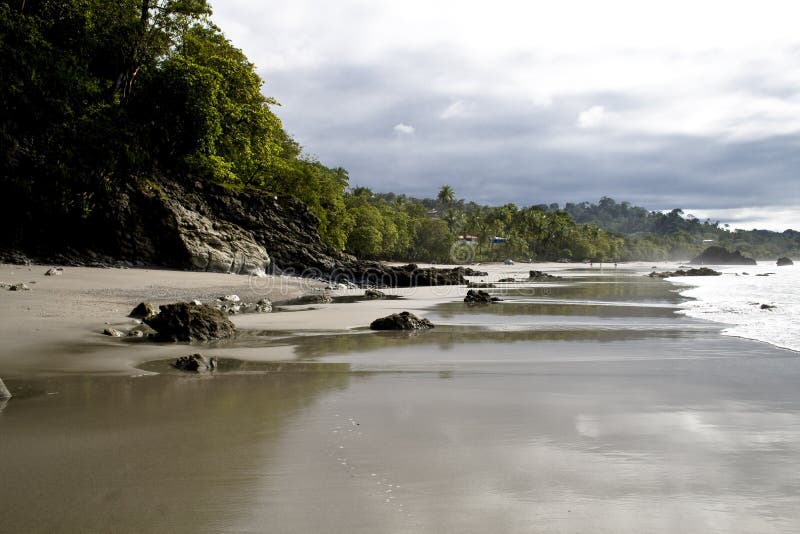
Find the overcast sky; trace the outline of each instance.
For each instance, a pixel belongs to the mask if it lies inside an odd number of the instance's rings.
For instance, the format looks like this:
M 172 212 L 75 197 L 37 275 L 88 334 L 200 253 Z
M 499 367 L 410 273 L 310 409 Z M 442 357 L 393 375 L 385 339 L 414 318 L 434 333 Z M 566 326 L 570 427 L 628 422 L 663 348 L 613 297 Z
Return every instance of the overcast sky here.
M 264 91 L 283 105 L 275 110 L 290 133 L 325 165 L 346 167 L 352 184 L 418 196 L 434 196 L 442 183 L 452 185 L 458 197 L 495 204 L 515 201 L 518 205 L 594 201 L 605 195 L 652 209 L 681 208 L 700 217 L 710 216 L 743 228 L 800 229 L 800 1 L 637 0 L 479 1 L 461 0 L 336 0 L 213 0 L 214 20 L 251 59 L 266 82 Z

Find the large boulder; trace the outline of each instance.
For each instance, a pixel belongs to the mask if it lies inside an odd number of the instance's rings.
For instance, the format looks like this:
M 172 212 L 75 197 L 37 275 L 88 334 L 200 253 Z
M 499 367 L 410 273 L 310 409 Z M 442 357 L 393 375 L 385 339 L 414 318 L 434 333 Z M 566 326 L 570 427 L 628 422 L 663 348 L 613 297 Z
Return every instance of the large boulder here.
M 416 330 L 433 328 L 435 326 L 427 319 L 423 318 L 419 318 L 407 311 L 390 315 L 389 316 L 377 319 L 370 324 L 370 329 L 375 330 Z
M 0 380 L 0 399 L 6 399 L 12 397 L 12 395 L 1 379 Z
M 155 307 L 152 303 L 146 302 L 141 302 L 130 312 L 128 316 L 133 318 L 142 319 L 151 318 L 157 314 Z
M 157 332 L 157 338 L 161 340 L 174 341 L 205 341 L 229 338 L 235 334 L 235 327 L 225 314 L 221 311 L 205 304 L 198 305 L 189 303 L 174 303 L 160 306 L 160 312 L 155 316 L 144 321 Z
M 782 258 L 778 258 L 777 263 L 776 261 L 777 266 L 790 266 L 794 264 L 792 260 L 790 258 L 786 257 L 780 257 Z
M 731 252 L 724 248 L 719 246 L 710 246 L 698 256 L 693 259 L 690 263 L 696 265 L 757 265 L 754 259 L 743 256 L 739 250 Z

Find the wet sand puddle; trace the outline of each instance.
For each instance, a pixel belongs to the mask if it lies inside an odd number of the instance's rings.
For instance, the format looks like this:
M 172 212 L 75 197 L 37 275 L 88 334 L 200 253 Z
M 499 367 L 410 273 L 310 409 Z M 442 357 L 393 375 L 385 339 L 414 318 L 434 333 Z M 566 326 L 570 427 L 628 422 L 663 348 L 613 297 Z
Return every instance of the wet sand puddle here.
M 290 346 L 294 359 L 280 362 L 244 361 L 226 357 L 226 345 L 203 351 L 220 357 L 220 370 L 198 376 L 179 372 L 165 358 L 141 365 L 138 377 L 58 376 L 8 384 L 29 389 L 6 405 L 0 416 L 0 479 L 14 482 L 0 491 L 0 516 L 9 531 L 247 532 L 795 532 L 800 524 L 800 480 L 794 467 L 800 459 L 800 363 L 795 353 L 719 335 L 721 326 L 672 314 L 679 299 L 668 286 L 639 276 L 573 271 L 546 295 L 536 283 L 491 289 L 507 300 L 487 307 L 468 306 L 451 297 L 434 303 L 424 312 L 438 327 L 417 333 L 259 331 L 246 331 L 231 347 Z

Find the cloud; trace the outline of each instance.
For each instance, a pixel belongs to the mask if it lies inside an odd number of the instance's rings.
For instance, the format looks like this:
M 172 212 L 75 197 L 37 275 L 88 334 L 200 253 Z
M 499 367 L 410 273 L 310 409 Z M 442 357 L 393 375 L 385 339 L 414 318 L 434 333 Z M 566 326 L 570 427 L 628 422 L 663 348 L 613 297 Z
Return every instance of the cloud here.
M 591 200 L 607 195 L 655 209 L 693 206 L 708 209 L 800 205 L 795 169 L 800 168 L 800 43 L 794 23 L 800 14 L 798 2 L 767 0 L 768 7 L 756 3 L 677 0 L 661 8 L 632 0 L 609 0 L 600 4 L 575 0 L 542 5 L 500 0 L 504 8 L 487 12 L 479 2 L 442 0 L 431 5 L 421 0 L 399 3 L 344 0 L 328 6 L 313 0 L 298 0 L 288 7 L 271 0 L 228 0 L 215 4 L 214 19 L 258 67 L 265 80 L 265 91 L 283 104 L 275 110 L 292 136 L 326 164 L 347 167 L 353 183 L 385 192 L 402 182 L 405 193 L 430 196 L 436 193 L 430 184 L 451 183 L 459 196 L 484 202 L 525 204 Z M 397 138 L 423 138 L 425 143 L 397 143 Z M 573 13 L 579 8 L 584 15 L 576 21 Z M 719 24 L 719 12 L 725 12 L 725 24 Z M 456 5 L 459 19 L 451 18 Z M 387 136 L 386 124 L 395 125 Z
M 416 132 L 414 126 L 405 124 L 401 122 L 395 125 L 393 129 L 397 134 L 402 135 L 412 135 Z
M 579 128 L 585 129 L 594 128 L 601 125 L 606 120 L 607 116 L 606 110 L 604 106 L 592 106 L 592 107 L 581 112 L 578 116 L 577 124 Z
M 463 100 L 456 100 L 450 104 L 439 114 L 439 118 L 444 120 L 456 118 L 462 118 L 467 117 L 473 114 L 475 109 L 475 104 L 472 102 L 466 102 Z

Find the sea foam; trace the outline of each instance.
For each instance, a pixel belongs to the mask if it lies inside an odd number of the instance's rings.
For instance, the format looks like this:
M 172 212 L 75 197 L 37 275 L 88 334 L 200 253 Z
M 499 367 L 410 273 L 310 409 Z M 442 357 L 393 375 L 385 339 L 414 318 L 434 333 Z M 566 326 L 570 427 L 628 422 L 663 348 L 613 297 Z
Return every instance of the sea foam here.
M 723 276 L 701 277 L 676 277 L 667 280 L 679 286 L 680 295 L 689 299 L 681 305 L 681 312 L 691 317 L 710 320 L 730 325 L 722 332 L 728 335 L 756 340 L 800 352 L 800 330 L 798 324 L 800 317 L 800 265 L 777 267 L 774 262 L 759 262 L 757 266 L 715 267 Z M 762 310 L 763 304 L 774 307 Z

